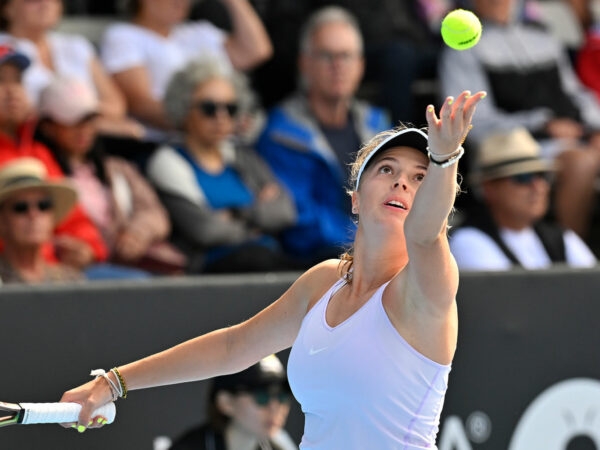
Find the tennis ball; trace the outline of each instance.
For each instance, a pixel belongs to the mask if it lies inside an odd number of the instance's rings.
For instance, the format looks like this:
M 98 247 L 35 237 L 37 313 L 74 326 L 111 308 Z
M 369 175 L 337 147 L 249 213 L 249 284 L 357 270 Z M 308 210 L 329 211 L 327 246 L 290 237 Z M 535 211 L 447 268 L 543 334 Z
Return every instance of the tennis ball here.
M 473 12 L 462 9 L 457 9 L 448 13 L 443 20 L 441 24 L 441 34 L 444 41 L 449 47 L 458 50 L 464 50 L 472 47 L 477 44 L 481 36 L 482 28 L 480 20 Z

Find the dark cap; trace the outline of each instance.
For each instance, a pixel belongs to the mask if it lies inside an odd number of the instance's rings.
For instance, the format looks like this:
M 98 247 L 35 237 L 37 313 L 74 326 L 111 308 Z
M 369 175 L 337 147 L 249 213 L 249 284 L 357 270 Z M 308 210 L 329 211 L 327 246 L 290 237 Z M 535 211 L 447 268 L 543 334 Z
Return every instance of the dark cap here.
M 213 392 L 224 390 L 233 392 L 244 391 L 249 391 L 275 385 L 289 389 L 285 370 L 280 360 L 274 354 L 264 358 L 257 363 L 242 371 L 232 374 L 223 376 L 215 377 L 213 381 Z
M 428 137 L 426 133 L 419 129 L 415 128 L 403 128 L 383 139 L 370 153 L 363 162 L 359 170 L 356 180 L 355 190 L 358 190 L 359 185 L 362 174 L 368 164 L 376 154 L 384 150 L 394 147 L 408 147 L 416 149 L 428 156 Z
M 26 69 L 30 64 L 30 60 L 27 56 L 22 53 L 18 52 L 10 46 L 6 45 L 0 45 L 0 65 L 11 63 L 15 65 L 22 71 Z

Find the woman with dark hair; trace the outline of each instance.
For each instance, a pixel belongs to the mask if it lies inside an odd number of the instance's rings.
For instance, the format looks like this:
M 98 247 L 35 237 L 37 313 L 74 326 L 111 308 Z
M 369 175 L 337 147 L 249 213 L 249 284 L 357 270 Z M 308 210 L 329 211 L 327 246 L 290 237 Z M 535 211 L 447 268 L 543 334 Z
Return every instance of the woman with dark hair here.
M 98 114 L 98 101 L 93 91 L 85 84 L 73 79 L 62 78 L 54 80 L 41 94 L 39 113 L 38 138 L 50 148 L 63 171 L 73 182 L 78 191 L 82 206 L 101 232 L 110 251 L 111 266 L 103 265 L 87 268 L 89 278 L 106 277 L 112 278 L 120 274 L 124 277 L 138 277 L 138 272 L 135 268 L 155 271 L 159 268 L 150 266 L 150 257 L 156 257 L 157 248 L 163 248 L 163 252 L 169 251 L 180 260 L 179 271 L 183 270 L 183 256 L 165 242 L 171 229 L 168 215 L 151 186 L 131 163 L 121 158 L 104 153 L 97 138 L 96 121 Z
M 283 365 L 274 354 L 265 358 L 241 372 L 214 378 L 210 389 L 207 412 L 208 418 L 207 422 L 191 429 L 175 440 L 169 450 L 297 450 L 297 446 L 283 428 L 289 414 L 292 397 Z

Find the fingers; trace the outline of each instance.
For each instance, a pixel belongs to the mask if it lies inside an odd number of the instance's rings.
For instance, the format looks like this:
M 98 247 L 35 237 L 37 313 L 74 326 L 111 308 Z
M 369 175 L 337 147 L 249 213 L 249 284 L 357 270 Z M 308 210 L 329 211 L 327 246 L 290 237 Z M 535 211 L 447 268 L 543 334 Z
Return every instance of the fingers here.
M 79 423 L 73 423 L 59 424 L 66 428 L 70 428 L 74 429 L 80 433 L 84 432 L 88 429 L 95 429 L 100 428 L 107 424 L 108 420 L 102 416 L 97 416 L 87 422 L 87 427 Z
M 433 105 L 428 106 L 426 112 L 426 117 L 430 127 L 434 125 L 440 127 L 445 124 L 452 129 L 456 127 L 462 130 L 470 126 L 472 118 L 478 103 L 487 95 L 485 91 L 480 91 L 474 94 L 467 90 L 465 90 L 457 97 L 448 96 L 443 103 L 440 109 L 440 115 L 438 120 Z

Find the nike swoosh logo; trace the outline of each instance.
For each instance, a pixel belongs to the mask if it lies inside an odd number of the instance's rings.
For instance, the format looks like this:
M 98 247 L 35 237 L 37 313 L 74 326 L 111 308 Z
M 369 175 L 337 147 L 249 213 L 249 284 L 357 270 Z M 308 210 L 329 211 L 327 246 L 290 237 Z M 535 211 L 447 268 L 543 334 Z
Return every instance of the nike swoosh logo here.
M 321 352 L 327 349 L 329 347 L 327 347 L 317 348 L 319 349 L 310 348 L 309 351 L 309 355 L 312 356 Z

